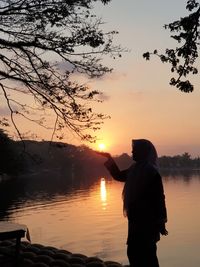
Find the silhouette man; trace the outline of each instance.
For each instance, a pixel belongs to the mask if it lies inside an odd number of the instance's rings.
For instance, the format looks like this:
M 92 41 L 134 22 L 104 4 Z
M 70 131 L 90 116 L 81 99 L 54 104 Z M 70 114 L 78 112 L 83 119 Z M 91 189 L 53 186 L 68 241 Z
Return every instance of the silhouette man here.
M 127 254 L 131 267 L 159 267 L 158 259 L 156 254 L 157 248 L 156 242 L 160 240 L 160 234 L 167 236 L 168 232 L 165 227 L 165 223 L 167 222 L 167 213 L 165 203 L 165 197 L 163 188 L 162 179 L 157 169 L 157 153 L 153 144 L 149 141 L 145 139 L 138 139 L 136 140 L 132 140 L 132 157 L 135 162 L 127 169 L 122 171 L 121 172 L 109 153 L 99 152 L 102 156 L 107 158 L 105 165 L 115 180 L 125 182 L 124 188 L 122 193 L 123 199 L 123 206 L 124 214 L 128 220 Z

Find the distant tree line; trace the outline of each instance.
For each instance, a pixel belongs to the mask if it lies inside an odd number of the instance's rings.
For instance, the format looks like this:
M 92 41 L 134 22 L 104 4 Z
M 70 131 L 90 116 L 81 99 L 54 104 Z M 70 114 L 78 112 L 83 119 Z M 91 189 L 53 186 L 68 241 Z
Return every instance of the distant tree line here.
M 192 158 L 190 154 L 186 152 L 181 155 L 169 156 L 162 156 L 158 158 L 158 165 L 160 169 L 183 169 L 181 170 L 192 169 L 196 170 L 199 169 L 200 171 L 200 157 L 198 157 Z M 131 157 L 130 156 L 126 154 L 122 154 L 121 156 L 117 157 L 116 156 L 116 161 L 118 161 L 121 166 L 125 166 L 131 161 Z
M 17 142 L 13 141 L 4 130 L 0 129 L 0 174 L 15 174 L 23 170 L 24 160 L 23 161 L 23 156 L 17 144 Z
M 200 169 L 200 157 L 192 158 L 190 154 L 186 152 L 181 155 L 169 156 L 163 156 L 159 158 L 159 166 L 160 168 L 171 169 Z
M 0 129 L 0 174 L 4 174 L 15 175 L 19 173 L 27 172 L 44 171 L 42 170 L 49 171 L 54 170 L 70 174 L 70 175 L 81 176 L 83 173 L 89 176 L 94 176 L 107 174 L 106 170 L 103 166 L 105 159 L 100 156 L 92 149 L 84 145 L 78 146 L 60 142 L 40 141 L 42 142 L 26 140 L 25 142 L 26 152 L 22 151 L 21 141 L 13 141 L 4 131 Z M 192 158 L 190 154 L 187 152 L 181 155 L 169 156 L 163 156 L 159 158 L 159 169 L 200 169 L 200 157 Z M 124 169 L 128 167 L 132 164 L 132 158 L 128 154 L 124 153 L 114 158 L 120 169 Z

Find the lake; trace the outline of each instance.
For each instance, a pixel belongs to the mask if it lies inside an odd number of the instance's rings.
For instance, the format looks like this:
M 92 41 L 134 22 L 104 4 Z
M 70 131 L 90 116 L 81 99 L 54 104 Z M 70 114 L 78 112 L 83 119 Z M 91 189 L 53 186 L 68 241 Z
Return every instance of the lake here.
M 117 182 L 108 177 L 86 177 L 78 179 L 72 176 L 68 177 L 61 173 L 50 174 L 45 172 L 42 174 L 36 173 L 23 178 L 15 181 L 17 182 L 10 181 L 0 184 L 0 219 L 4 221 L 11 221 L 24 224 L 28 226 L 30 232 L 32 243 L 39 243 L 65 249 L 74 253 L 80 253 L 90 256 L 97 256 L 105 260 L 112 260 L 117 261 L 123 264 L 127 264 L 126 249 L 127 221 L 123 216 L 121 194 L 123 187 L 123 183 Z M 163 178 L 168 214 L 168 219 L 167 228 L 170 234 L 166 237 L 162 237 L 158 245 L 158 256 L 161 267 L 200 267 L 200 256 L 199 252 L 200 240 L 200 172 L 195 173 L 173 174 L 164 174 Z

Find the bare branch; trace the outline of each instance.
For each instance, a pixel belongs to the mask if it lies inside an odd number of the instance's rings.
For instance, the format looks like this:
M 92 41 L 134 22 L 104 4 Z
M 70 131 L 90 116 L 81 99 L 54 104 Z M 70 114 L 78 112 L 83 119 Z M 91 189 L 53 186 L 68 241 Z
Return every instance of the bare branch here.
M 107 116 L 100 114 L 95 114 L 88 104 L 92 101 L 98 101 L 95 96 L 100 93 L 85 86 L 71 81 L 71 73 L 82 73 L 91 77 L 99 77 L 112 70 L 101 64 L 102 57 L 106 55 L 113 57 L 120 57 L 123 50 L 118 46 L 113 46 L 113 36 L 118 33 L 114 31 L 108 32 L 104 32 L 101 28 L 103 24 L 101 20 L 91 13 L 92 4 L 96 0 L 61 0 L 57 1 L 51 0 L 29 0 L 25 1 L 21 0 L 2 0 L 0 6 L 0 13 L 1 23 L 0 30 L 1 34 L 0 43 L 0 65 L 1 63 L 0 76 L 1 86 L 3 90 L 5 99 L 11 113 L 11 119 L 14 123 L 13 115 L 17 114 L 46 128 L 53 128 L 43 124 L 40 119 L 35 119 L 35 110 L 25 103 L 23 103 L 23 97 L 19 100 L 12 97 L 8 98 L 8 93 L 18 92 L 20 94 L 25 94 L 31 96 L 39 108 L 38 112 L 44 110 L 53 112 L 56 117 L 55 125 L 53 129 L 52 138 L 57 130 L 60 131 L 66 127 L 83 139 L 94 140 L 87 132 L 87 130 L 97 130 L 103 121 Z M 11 102 L 16 104 L 22 109 L 16 111 L 12 110 Z M 66 68 L 59 68 L 59 64 L 62 60 L 66 63 Z M 99 0 L 105 5 L 110 0 Z M 17 133 L 20 133 L 19 128 Z
M 10 104 L 10 101 L 8 96 L 5 90 L 3 85 L 0 83 L 0 85 L 3 91 L 5 98 L 7 102 L 8 107 L 10 111 L 10 116 L 13 126 L 14 126 L 17 133 L 22 142 L 24 150 L 25 152 L 25 142 L 24 144 L 22 136 L 15 122 L 14 117 L 14 113 L 15 113 L 12 108 Z

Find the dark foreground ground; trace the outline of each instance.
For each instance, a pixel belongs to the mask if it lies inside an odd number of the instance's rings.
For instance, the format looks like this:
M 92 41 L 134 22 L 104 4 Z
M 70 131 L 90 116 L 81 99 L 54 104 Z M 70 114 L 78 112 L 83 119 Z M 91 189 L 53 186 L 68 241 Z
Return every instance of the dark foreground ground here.
M 13 266 L 22 267 L 124 267 L 120 263 L 112 261 L 104 261 L 99 258 L 95 257 L 89 257 L 82 254 L 73 254 L 69 251 L 58 249 L 54 247 L 46 246 L 39 244 L 31 244 L 27 242 L 21 242 L 21 247 L 19 256 L 17 264 L 14 255 L 15 249 L 15 245 L 14 241 L 4 241 L 0 243 L 0 267 L 15 267 Z

